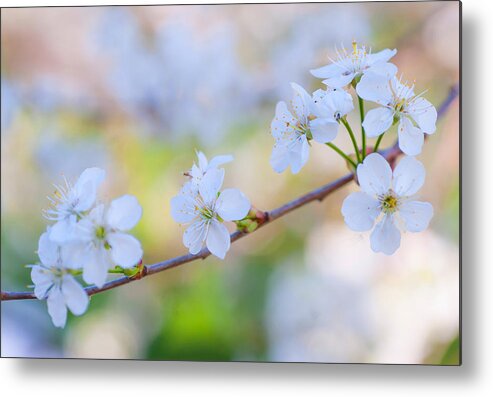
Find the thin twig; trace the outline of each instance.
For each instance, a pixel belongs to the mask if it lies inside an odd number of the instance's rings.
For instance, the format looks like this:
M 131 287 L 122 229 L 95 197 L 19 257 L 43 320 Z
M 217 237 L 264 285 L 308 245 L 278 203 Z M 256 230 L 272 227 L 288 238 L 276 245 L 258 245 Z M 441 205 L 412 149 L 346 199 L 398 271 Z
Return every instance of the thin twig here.
M 273 210 L 266 212 L 259 212 L 257 218 L 259 221 L 259 228 L 313 201 L 321 201 L 327 196 L 347 184 L 354 179 L 354 174 L 350 173 L 338 179 L 293 200 Z M 194 255 L 190 254 L 180 256 L 147 266 L 142 266 L 141 270 L 136 276 L 130 277 L 124 276 L 108 282 L 100 288 L 93 286 L 84 288 L 89 296 L 135 281 L 153 274 L 174 268 L 199 259 L 204 259 L 211 255 L 208 249 L 204 248 L 199 253 Z M 36 299 L 33 292 L 29 291 L 23 292 L 6 292 L 2 291 L 0 297 L 2 301 Z M 448 96 L 442 103 L 438 110 L 438 117 L 442 117 L 459 94 L 459 88 L 457 84 L 450 91 Z M 389 162 L 393 162 L 401 152 L 396 141 L 394 145 L 380 152 Z M 236 241 L 251 233 L 237 231 L 231 234 L 231 243 Z

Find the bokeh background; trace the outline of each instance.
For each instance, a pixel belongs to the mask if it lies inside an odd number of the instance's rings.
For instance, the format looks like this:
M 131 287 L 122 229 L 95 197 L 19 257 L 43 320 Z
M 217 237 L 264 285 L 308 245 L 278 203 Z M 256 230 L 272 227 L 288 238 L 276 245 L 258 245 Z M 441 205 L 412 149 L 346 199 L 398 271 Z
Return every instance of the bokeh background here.
M 144 208 L 144 216 L 134 232 L 144 245 L 144 263 L 150 264 L 186 252 L 181 242 L 183 228 L 172 221 L 169 202 L 184 181 L 182 174 L 194 161 L 196 148 L 209 155 L 232 153 L 236 161 L 227 165 L 225 186 L 241 188 L 257 207 L 268 211 L 347 172 L 341 158 L 322 145 L 312 145 L 309 163 L 298 175 L 274 173 L 268 162 L 273 141 L 268 129 L 277 101 L 289 99 L 292 80 L 311 90 L 322 87 L 320 80 L 311 77 L 309 69 L 326 64 L 336 45 L 349 46 L 353 38 L 377 51 L 386 47 L 399 49 L 393 61 L 409 81 L 416 80 L 417 91 L 428 89 L 426 96 L 437 106 L 459 78 L 459 2 L 404 3 L 109 7 L 2 9 L 1 23 L 1 290 L 25 290 L 31 282 L 26 264 L 36 262 L 37 239 L 47 225 L 40 212 L 49 205 L 46 197 L 64 174 L 73 181 L 85 167 L 98 166 L 108 170 L 101 197 L 107 200 L 126 193 L 135 194 Z M 234 244 L 225 261 L 211 257 L 93 297 L 88 312 L 80 318 L 70 315 L 65 330 L 53 328 L 44 301 L 2 302 L 1 307 L 1 356 L 120 358 L 170 360 L 240 360 L 458 364 L 459 355 L 459 110 L 456 102 L 439 122 L 437 133 L 429 138 L 420 159 L 427 168 L 427 180 L 420 197 L 432 203 L 436 213 L 427 232 L 405 235 L 398 253 L 390 257 L 371 252 L 367 234 L 356 234 L 344 226 L 340 210 L 343 198 L 356 186 L 347 186 L 320 203 L 308 205 Z M 336 143 L 350 150 L 346 134 L 340 133 Z M 388 146 L 395 138 L 394 131 L 383 140 Z M 349 121 L 357 128 L 358 116 L 356 110 Z

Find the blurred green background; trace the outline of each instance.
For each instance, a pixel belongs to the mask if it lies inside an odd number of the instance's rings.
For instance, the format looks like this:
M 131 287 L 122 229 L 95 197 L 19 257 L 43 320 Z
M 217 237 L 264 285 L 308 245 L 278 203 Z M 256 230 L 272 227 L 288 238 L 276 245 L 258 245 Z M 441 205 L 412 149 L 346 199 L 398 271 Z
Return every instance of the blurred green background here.
M 405 3 L 111 7 L 2 9 L 1 259 L 1 290 L 25 290 L 31 282 L 26 264 L 36 262 L 37 239 L 47 225 L 40 211 L 48 206 L 47 197 L 64 174 L 73 181 L 85 167 L 98 166 L 108 171 L 100 197 L 108 201 L 127 192 L 137 197 L 145 211 L 134 233 L 144 245 L 144 263 L 150 264 L 187 252 L 181 241 L 183 229 L 171 220 L 169 202 L 184 181 L 182 173 L 190 168 L 197 148 L 209 156 L 232 153 L 236 160 L 226 166 L 225 187 L 239 187 L 257 208 L 270 210 L 347 172 L 338 156 L 322 145 L 312 145 L 308 165 L 297 175 L 275 173 L 268 164 L 273 141 L 268 129 L 278 100 L 289 100 L 291 80 L 312 91 L 323 86 L 308 70 L 325 64 L 337 45 L 350 46 L 352 39 L 372 47 L 375 52 L 387 47 L 399 49 L 393 61 L 408 81 L 416 80 L 416 91 L 428 90 L 426 97 L 438 106 L 459 78 L 459 3 L 446 2 Z M 399 252 L 390 257 L 371 252 L 367 235 L 355 233 L 345 227 L 340 211 L 343 198 L 356 187 L 348 186 L 320 202 L 302 208 L 234 244 L 223 262 L 213 256 L 92 297 L 88 311 L 81 318 L 70 315 L 65 330 L 53 328 L 44 301 L 2 302 L 2 356 L 124 358 L 167 360 L 245 360 L 457 364 L 459 359 L 459 134 L 458 103 L 454 103 L 426 144 L 420 159 L 427 168 L 427 180 L 419 196 L 434 205 L 435 214 L 429 229 L 421 234 L 404 234 Z M 350 150 L 346 134 L 340 133 L 335 143 Z M 357 110 L 348 121 L 358 130 Z M 383 144 L 391 144 L 396 131 L 386 135 Z

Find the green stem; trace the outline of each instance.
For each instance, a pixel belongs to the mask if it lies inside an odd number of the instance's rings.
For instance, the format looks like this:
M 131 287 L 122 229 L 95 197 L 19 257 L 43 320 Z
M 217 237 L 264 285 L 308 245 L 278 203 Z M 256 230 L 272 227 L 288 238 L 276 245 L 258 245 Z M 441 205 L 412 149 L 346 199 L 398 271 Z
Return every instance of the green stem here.
M 385 133 L 382 133 L 378 138 L 374 147 L 373 152 L 377 152 L 383 137 Z
M 342 118 L 339 120 L 343 123 L 347 130 L 349 134 L 354 147 L 357 160 L 357 163 L 360 163 L 361 161 L 360 155 L 357 143 L 353 132 L 349 124 L 346 119 Z
M 331 148 L 335 151 L 340 155 L 356 169 L 357 165 L 351 158 L 347 155 L 338 147 L 330 142 L 327 142 L 326 145 Z
M 364 116 L 364 103 L 362 98 L 358 96 L 359 107 L 360 113 L 361 126 L 362 146 L 362 160 L 364 160 L 366 156 L 366 134 L 363 126 Z

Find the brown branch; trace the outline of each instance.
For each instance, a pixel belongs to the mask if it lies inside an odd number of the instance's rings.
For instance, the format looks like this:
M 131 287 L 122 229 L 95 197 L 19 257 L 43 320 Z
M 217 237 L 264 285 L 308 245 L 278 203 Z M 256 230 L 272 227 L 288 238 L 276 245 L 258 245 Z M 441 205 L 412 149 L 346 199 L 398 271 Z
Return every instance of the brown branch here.
M 274 221 L 295 210 L 313 201 L 322 201 L 325 197 L 347 184 L 354 179 L 354 174 L 350 173 L 338 179 L 293 200 L 271 211 L 258 213 L 257 218 L 259 221 L 259 228 Z M 139 280 L 150 275 L 174 268 L 199 259 L 204 259 L 211 255 L 208 249 L 204 248 L 199 253 L 194 255 L 190 254 L 180 256 L 147 266 L 142 266 L 141 270 L 136 276 L 130 277 L 121 277 L 106 283 L 100 288 L 93 286 L 85 288 L 89 296 L 135 281 Z M 7 292 L 1 291 L 1 301 L 17 300 L 36 299 L 33 292 L 29 291 L 23 292 Z M 438 110 L 438 117 L 442 117 L 459 94 L 459 87 L 456 85 L 451 89 L 447 98 L 443 101 Z M 396 141 L 394 145 L 380 152 L 389 162 L 393 162 L 401 152 Z M 237 231 L 231 234 L 231 243 L 236 241 L 251 233 Z

